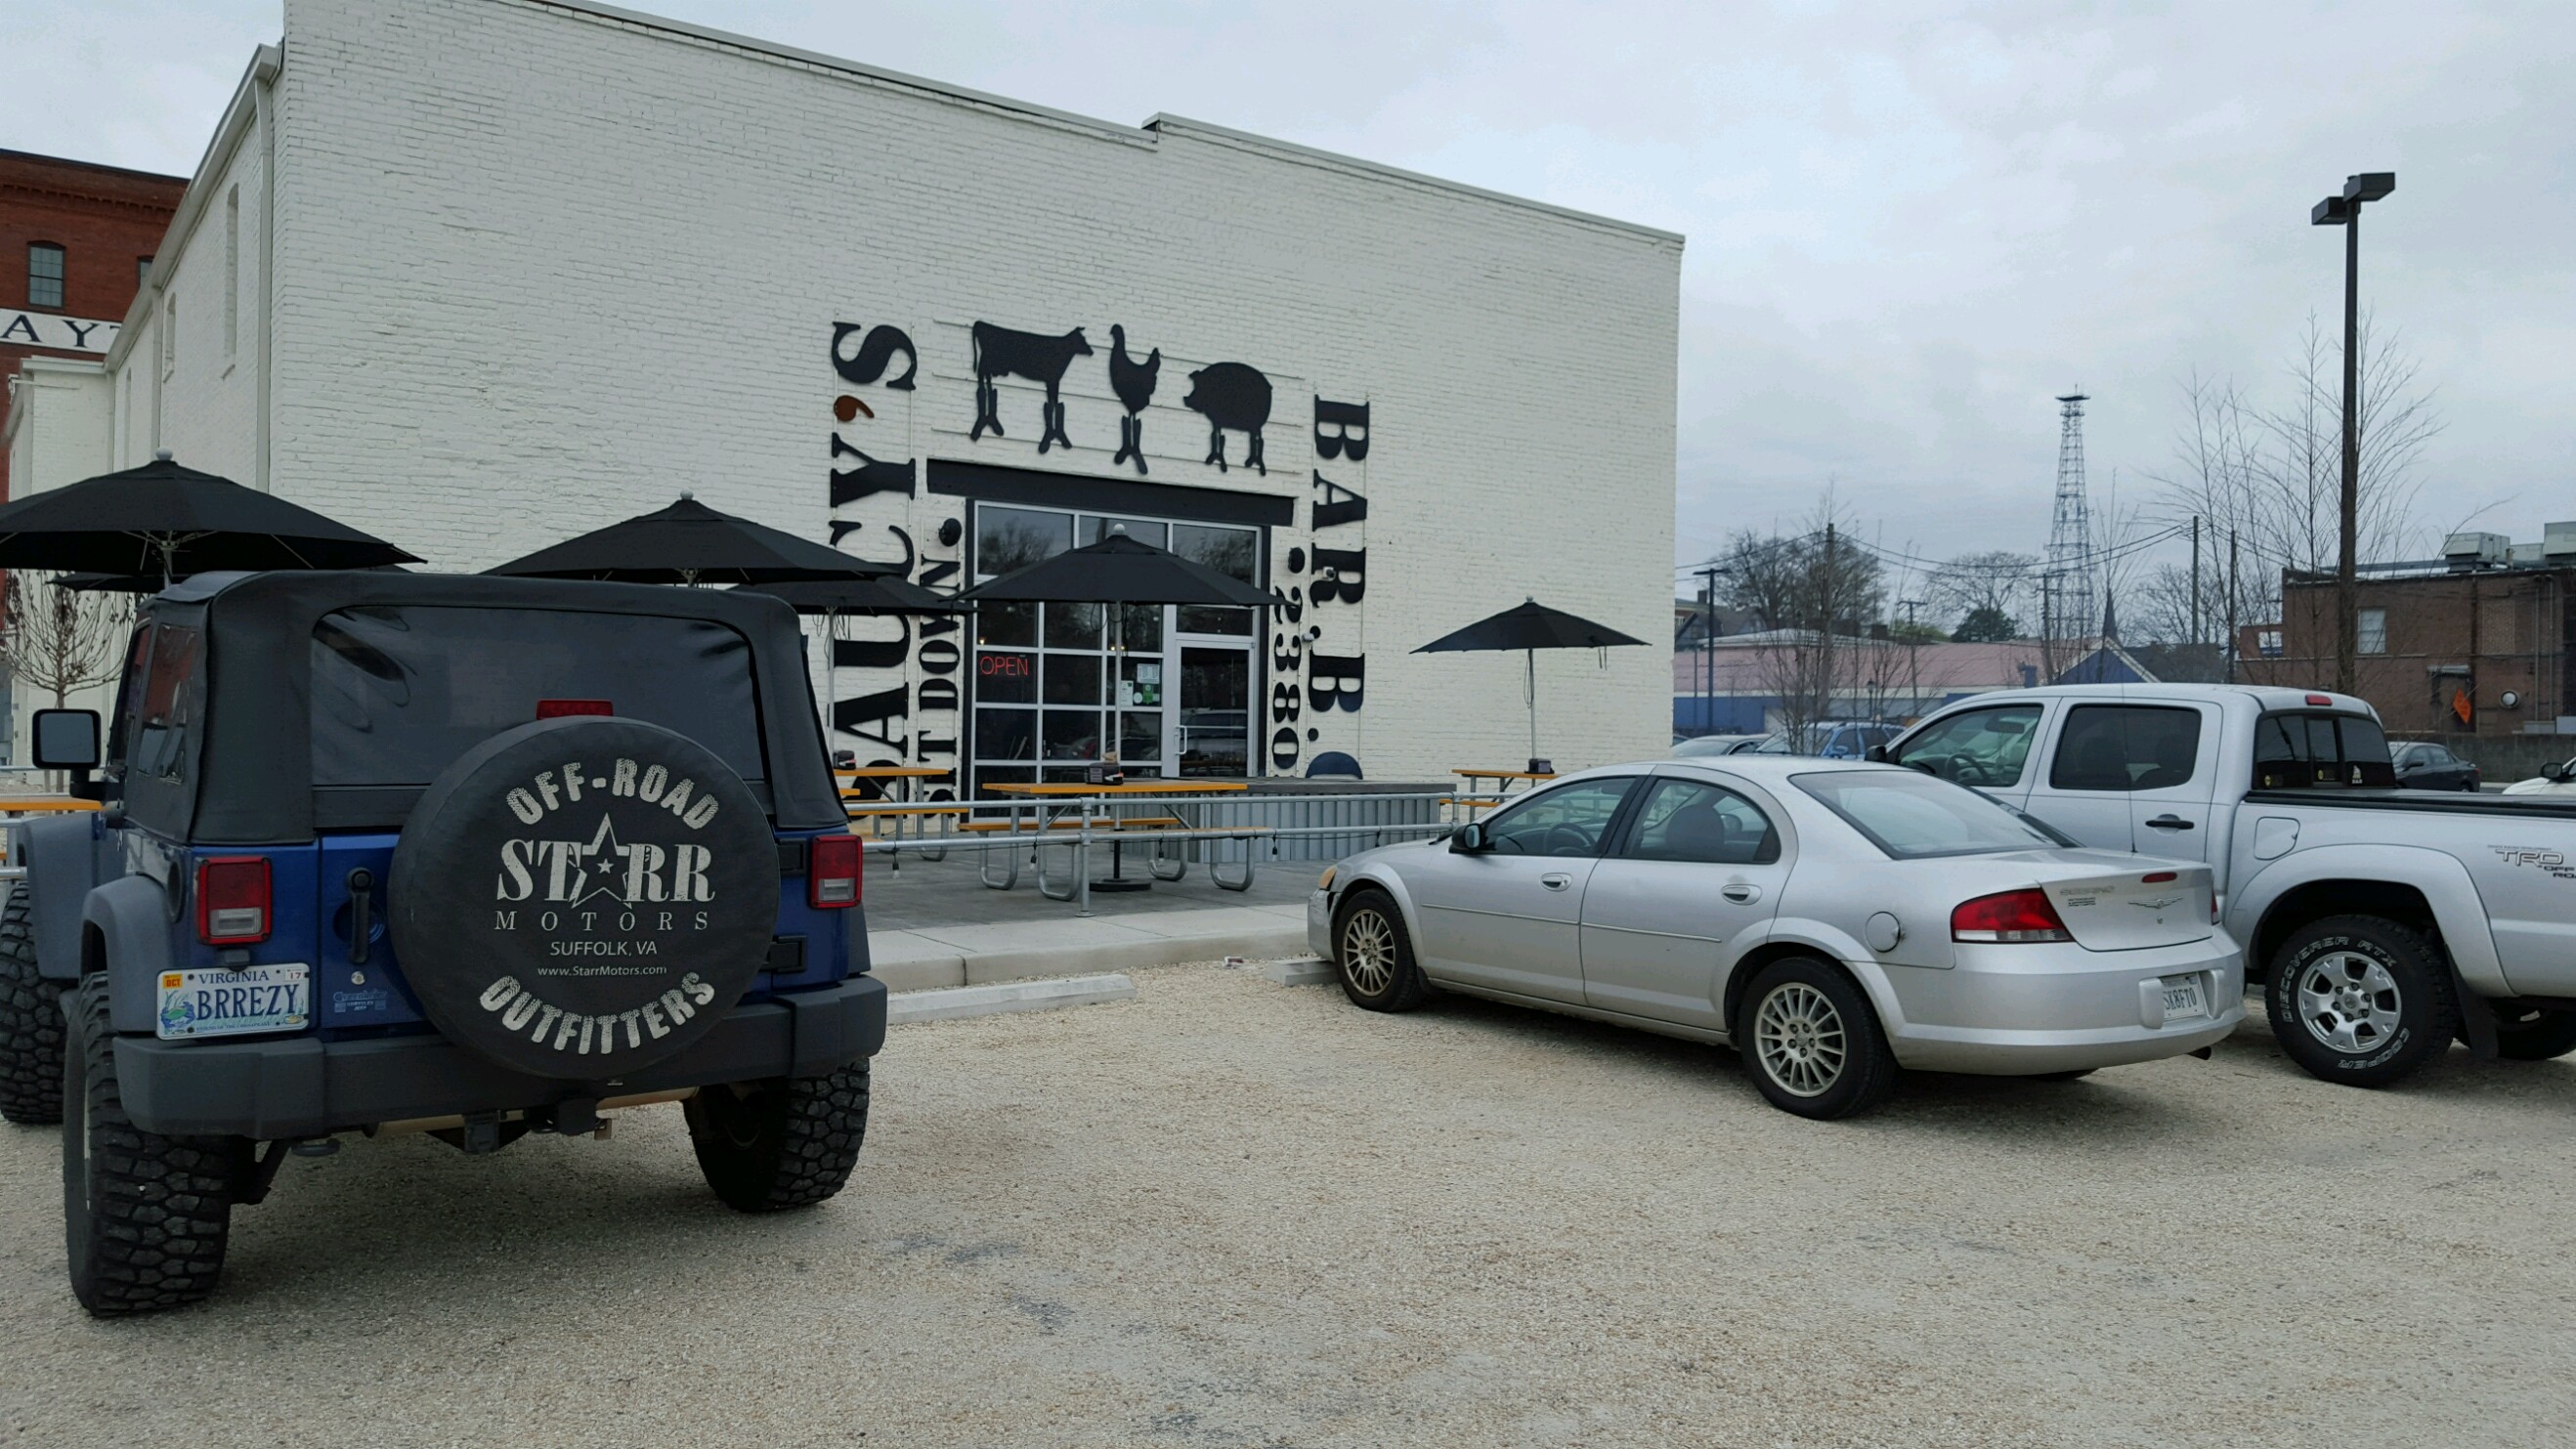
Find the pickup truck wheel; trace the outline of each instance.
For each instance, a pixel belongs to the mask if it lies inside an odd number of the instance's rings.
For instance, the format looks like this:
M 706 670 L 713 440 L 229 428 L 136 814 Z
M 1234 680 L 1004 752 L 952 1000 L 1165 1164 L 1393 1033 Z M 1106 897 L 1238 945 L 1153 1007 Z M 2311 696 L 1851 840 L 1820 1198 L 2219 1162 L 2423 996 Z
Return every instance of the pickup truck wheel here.
M 180 1306 L 201 1300 L 215 1288 L 225 1256 L 240 1142 L 228 1137 L 171 1137 L 141 1130 L 124 1114 L 116 1071 L 106 978 L 92 974 L 71 998 L 77 1026 L 63 1069 L 64 1200 L 69 1276 L 76 1299 L 95 1317 L 118 1316 Z
M 2539 1061 L 2558 1058 L 2576 1051 L 2576 1009 L 2527 1007 L 2515 1011 L 2498 1004 L 2496 1028 L 2498 1055 L 2507 1060 Z
M 1870 1001 L 1843 973 L 1813 958 L 1791 957 L 1767 965 L 1748 988 L 1739 1010 L 1735 1042 L 1755 1086 L 1776 1108 L 1813 1119 L 1832 1120 L 1859 1114 L 1878 1104 L 1894 1086 L 1899 1071 Z
M 2266 997 L 2276 1039 L 2296 1063 L 2320 1079 L 2345 1085 L 2377 1087 L 2400 1081 L 2449 1044 L 2457 1028 L 2457 1011 L 2446 967 L 2423 936 L 2392 921 L 2362 914 L 2322 918 L 2292 934 L 2275 954 Z
M 1335 920 L 1332 938 L 1335 971 L 1348 999 L 1366 1009 L 1385 1012 L 1409 1011 L 1423 1005 L 1433 993 L 1418 965 L 1400 910 L 1382 890 L 1362 887 L 1350 891 Z
M 12 886 L 0 911 L 0 1119 L 27 1126 L 53 1125 L 61 1120 L 64 1025 L 61 984 L 42 979 L 35 961 L 27 894 Z
M 711 1085 L 686 1101 L 684 1109 L 695 1152 L 708 1185 L 725 1204 L 743 1212 L 768 1212 L 812 1205 L 838 1194 L 854 1168 L 863 1141 L 869 1104 L 870 1063 L 862 1058 L 822 1077 Z

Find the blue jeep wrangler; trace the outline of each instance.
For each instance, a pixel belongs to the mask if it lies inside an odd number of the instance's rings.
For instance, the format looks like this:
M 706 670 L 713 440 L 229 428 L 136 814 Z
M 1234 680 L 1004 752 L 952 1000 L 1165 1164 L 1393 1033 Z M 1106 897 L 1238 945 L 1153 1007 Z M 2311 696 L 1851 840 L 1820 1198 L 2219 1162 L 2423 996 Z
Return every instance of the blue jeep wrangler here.
M 233 1207 L 260 1202 L 286 1155 L 333 1152 L 341 1135 L 429 1131 L 469 1153 L 489 1153 L 531 1131 L 606 1134 L 604 1112 L 680 1100 L 706 1181 L 732 1208 L 761 1212 L 817 1203 L 841 1189 L 859 1152 L 886 1009 L 859 911 L 861 857 L 830 774 L 793 614 L 777 600 L 696 589 L 373 572 L 200 575 L 143 603 L 89 813 L 14 826 L 24 878 L 0 912 L 0 1113 L 16 1123 L 62 1122 L 70 1282 L 82 1305 L 102 1316 L 170 1307 L 203 1298 L 218 1280 Z M 39 728 L 42 764 L 98 764 L 96 718 L 55 714 Z

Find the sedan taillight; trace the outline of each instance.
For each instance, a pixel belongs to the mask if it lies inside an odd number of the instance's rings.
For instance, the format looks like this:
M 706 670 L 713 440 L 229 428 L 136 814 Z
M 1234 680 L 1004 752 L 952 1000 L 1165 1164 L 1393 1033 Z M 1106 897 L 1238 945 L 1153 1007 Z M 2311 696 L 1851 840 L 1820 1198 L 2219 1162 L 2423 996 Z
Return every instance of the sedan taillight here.
M 246 945 L 264 940 L 270 935 L 272 897 L 269 859 L 259 856 L 210 857 L 200 862 L 196 880 L 198 929 L 202 942 L 216 946 Z
M 1979 897 L 1958 905 L 1951 915 L 1951 933 L 1954 941 L 2011 943 L 2066 942 L 2073 939 L 2044 891 L 2032 888 Z
M 838 909 L 858 905 L 861 899 L 862 843 L 857 837 L 847 834 L 814 836 L 809 844 L 808 897 L 810 906 L 822 909 Z

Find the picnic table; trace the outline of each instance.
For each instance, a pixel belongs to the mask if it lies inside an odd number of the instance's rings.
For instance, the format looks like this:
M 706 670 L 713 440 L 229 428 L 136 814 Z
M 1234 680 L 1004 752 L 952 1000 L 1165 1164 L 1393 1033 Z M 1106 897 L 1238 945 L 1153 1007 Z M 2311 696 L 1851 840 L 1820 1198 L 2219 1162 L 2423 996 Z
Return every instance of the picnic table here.
M 43 796 L 0 796 L 0 815 L 94 812 L 101 808 L 100 801 L 70 796 L 47 795 Z
M 1087 869 L 1076 867 L 1084 878 L 1076 882 L 1086 910 L 1089 891 L 1138 891 L 1151 889 L 1151 880 L 1123 875 L 1123 843 L 1130 835 L 1191 828 L 1187 818 L 1177 813 L 1181 803 L 1191 798 L 1241 794 L 1249 788 L 1244 782 L 1157 778 L 1110 784 L 1079 782 L 1033 783 L 988 783 L 986 793 L 1010 798 L 1007 822 L 970 822 L 967 829 L 998 829 L 1020 834 L 1024 810 L 1035 815 L 1028 831 L 1039 845 L 1046 843 L 1050 830 L 1079 829 L 1087 838 L 1095 822 L 1094 811 L 1105 808 L 1111 813 L 1100 824 L 1114 851 L 1112 876 L 1096 882 L 1087 879 Z M 1169 801 L 1173 813 L 1150 817 L 1121 817 L 1115 812 L 1122 803 Z M 1017 865 L 1014 860 L 1010 871 L 1015 882 Z M 1040 889 L 1047 886 L 1041 871 Z M 1178 880 L 1178 873 L 1163 879 Z
M 1526 789 L 1558 777 L 1552 772 L 1533 772 L 1528 770 L 1456 768 L 1450 772 L 1462 778 L 1463 783 L 1459 796 L 1453 803 L 1472 811 L 1501 805 L 1509 795 L 1514 782 L 1520 782 Z M 1493 780 L 1496 787 L 1487 798 L 1470 798 L 1484 793 L 1478 787 L 1478 781 Z
M 927 804 L 917 799 L 925 781 L 951 779 L 956 771 L 951 767 L 883 765 L 833 768 L 845 810 L 852 820 L 868 819 L 881 839 L 887 822 L 893 823 L 895 840 L 902 841 L 906 821 L 914 823 L 916 837 L 927 837 L 932 820 L 966 816 L 969 807 L 954 802 Z M 892 870 L 901 872 L 901 853 L 893 857 Z M 928 854 L 934 861 L 945 855 L 944 851 Z

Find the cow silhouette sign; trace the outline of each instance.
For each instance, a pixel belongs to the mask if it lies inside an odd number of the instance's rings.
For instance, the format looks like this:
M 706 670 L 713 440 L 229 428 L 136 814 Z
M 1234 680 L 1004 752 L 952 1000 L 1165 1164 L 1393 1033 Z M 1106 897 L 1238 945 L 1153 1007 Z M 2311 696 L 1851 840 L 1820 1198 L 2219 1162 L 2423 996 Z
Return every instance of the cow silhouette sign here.
M 1266 476 L 1262 432 L 1271 411 L 1272 390 L 1268 377 L 1258 370 L 1240 362 L 1219 362 L 1190 373 L 1191 388 L 1182 405 L 1209 418 L 1212 445 L 1205 461 L 1227 471 L 1224 434 L 1229 428 L 1247 433 L 1248 442 L 1243 462 Z
M 1055 443 L 1073 447 L 1064 427 L 1065 409 L 1059 393 L 1063 378 L 1074 357 L 1091 355 L 1093 350 L 1079 327 L 1060 337 L 1029 333 L 978 321 L 971 330 L 978 414 L 970 432 L 970 441 L 979 440 L 988 427 L 996 436 L 1006 436 L 998 412 L 997 378 L 1018 377 L 1041 384 L 1045 390 L 1038 450 L 1042 455 Z

